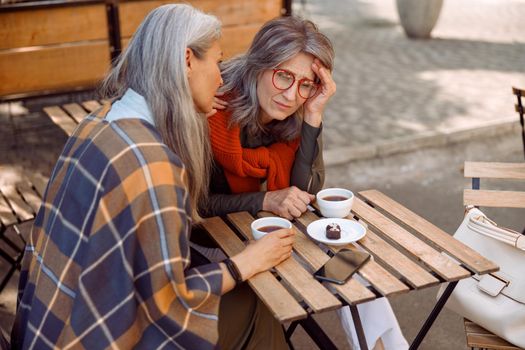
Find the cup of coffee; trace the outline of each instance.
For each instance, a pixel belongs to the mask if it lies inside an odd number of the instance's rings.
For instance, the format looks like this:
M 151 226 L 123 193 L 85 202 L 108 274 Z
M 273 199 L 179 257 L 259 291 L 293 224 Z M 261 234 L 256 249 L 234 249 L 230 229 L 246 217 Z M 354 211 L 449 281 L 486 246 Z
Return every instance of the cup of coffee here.
M 265 235 L 273 231 L 285 228 L 291 228 L 292 226 L 291 222 L 286 219 L 278 217 L 265 217 L 252 221 L 251 228 L 252 234 L 255 240 L 257 240 L 261 238 Z
M 318 192 L 316 196 L 316 201 L 321 212 L 324 217 L 331 218 L 343 218 L 349 215 L 351 210 L 354 198 L 354 194 L 349 190 L 341 188 L 328 188 Z

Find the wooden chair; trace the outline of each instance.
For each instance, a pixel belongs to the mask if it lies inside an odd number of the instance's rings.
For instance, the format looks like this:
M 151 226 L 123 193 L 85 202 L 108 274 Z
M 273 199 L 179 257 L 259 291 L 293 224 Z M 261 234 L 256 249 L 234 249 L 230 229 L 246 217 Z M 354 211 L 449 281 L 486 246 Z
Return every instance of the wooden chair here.
M 520 122 L 522 129 L 522 139 L 524 151 L 524 157 L 525 155 L 525 123 L 524 119 L 525 119 L 524 115 L 525 113 L 524 102 L 523 97 L 525 97 L 525 90 L 519 88 L 513 87 L 512 90 L 514 95 L 516 95 L 517 101 L 515 105 L 515 109 L 518 114 L 519 114 L 520 118 Z
M 47 182 L 45 177 L 37 175 L 31 175 L 31 180 L 25 179 L 16 183 L 15 185 L 0 185 L 0 257 L 4 259 L 9 265 L 8 271 L 2 278 L 0 282 L 0 293 L 3 290 L 16 270 L 20 269 L 20 265 L 24 251 L 25 240 L 20 231 L 18 226 L 34 219 L 40 207 L 41 201 Z M 11 238 L 6 235 L 9 228 L 13 228 L 19 242 L 18 244 Z
M 525 208 L 525 192 L 480 189 L 480 179 L 525 180 L 525 163 L 501 163 L 479 162 L 465 162 L 464 176 L 467 178 L 472 178 L 472 189 L 465 189 L 463 199 L 464 205 L 470 205 L 486 207 L 513 208 Z M 467 345 L 473 349 L 515 350 L 519 350 L 520 348 L 495 335 L 471 321 L 464 319 L 464 324 L 467 341 Z

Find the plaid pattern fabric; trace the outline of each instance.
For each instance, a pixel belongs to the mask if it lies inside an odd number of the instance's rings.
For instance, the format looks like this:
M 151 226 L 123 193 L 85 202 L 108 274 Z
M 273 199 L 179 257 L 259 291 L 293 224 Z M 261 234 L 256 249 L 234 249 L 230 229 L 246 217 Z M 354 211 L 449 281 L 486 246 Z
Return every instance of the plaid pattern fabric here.
M 14 348 L 28 349 L 118 349 L 179 349 L 183 348 L 202 349 L 214 348 L 218 338 L 218 319 L 222 274 L 218 264 L 210 264 L 188 270 L 189 260 L 190 205 L 185 184 L 185 169 L 179 158 L 162 143 L 159 135 L 152 126 L 138 119 L 125 119 L 110 123 L 101 120 L 100 116 L 91 116 L 82 122 L 67 143 L 54 169 L 25 254 L 19 287 L 18 310 L 12 336 Z

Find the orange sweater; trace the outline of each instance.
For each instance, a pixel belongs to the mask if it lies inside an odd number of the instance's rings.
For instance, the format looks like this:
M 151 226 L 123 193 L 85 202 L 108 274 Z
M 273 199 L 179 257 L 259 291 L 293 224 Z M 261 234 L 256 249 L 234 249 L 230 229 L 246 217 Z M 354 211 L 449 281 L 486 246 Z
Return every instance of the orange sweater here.
M 223 110 L 208 118 L 210 129 L 210 139 L 215 161 L 223 168 L 228 183 L 233 193 L 255 192 L 260 190 L 261 179 L 267 179 L 267 189 L 271 191 L 285 188 L 290 186 L 290 175 L 295 158 L 295 154 L 299 146 L 299 138 L 288 142 L 277 142 L 267 147 L 260 147 L 253 149 L 242 147 L 240 137 L 240 129 L 238 125 L 228 128 L 231 112 Z

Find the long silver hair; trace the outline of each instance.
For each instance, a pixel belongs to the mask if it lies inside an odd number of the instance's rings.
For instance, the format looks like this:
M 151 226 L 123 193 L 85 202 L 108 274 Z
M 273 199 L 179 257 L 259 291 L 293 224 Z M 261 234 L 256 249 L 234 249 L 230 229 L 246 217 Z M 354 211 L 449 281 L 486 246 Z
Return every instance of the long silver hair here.
M 231 94 L 234 98 L 229 102 L 232 110 L 231 124 L 245 128 L 251 137 L 268 131 L 275 136 L 277 140 L 290 140 L 296 138 L 299 134 L 302 121 L 303 111 L 302 107 L 283 121 L 271 123 L 264 127 L 259 117 L 261 110 L 257 96 L 257 79 L 265 70 L 274 68 L 301 52 L 310 54 L 317 58 L 329 69 L 333 70 L 334 50 L 329 39 L 321 33 L 313 22 L 291 16 L 293 17 L 281 17 L 269 21 L 259 30 L 246 54 L 234 58 L 223 63 L 222 70 L 224 85 L 221 90 Z
M 207 51 L 221 35 L 221 23 L 216 17 L 205 14 L 189 5 L 179 4 L 169 4 L 157 8 L 148 14 L 133 36 L 127 48 L 119 58 L 114 67 L 102 84 L 101 93 L 106 98 L 121 97 L 129 87 L 143 96 L 152 112 L 156 126 L 165 144 L 180 157 L 185 166 L 188 176 L 188 185 L 193 218 L 198 220 L 197 205 L 206 201 L 211 161 L 211 152 L 206 118 L 197 112 L 192 97 L 186 71 L 186 49 L 190 48 L 197 58 L 203 58 Z

